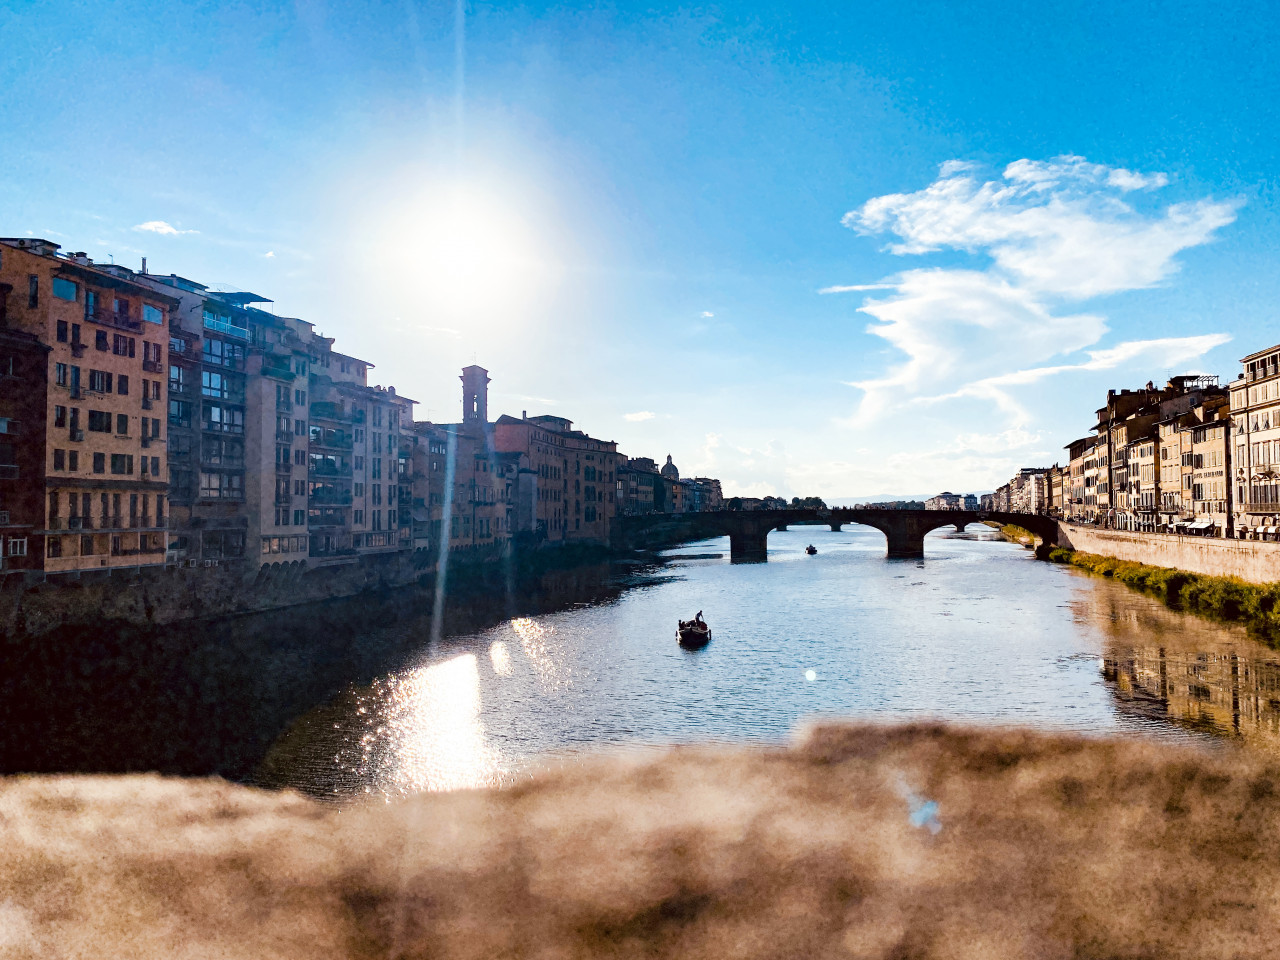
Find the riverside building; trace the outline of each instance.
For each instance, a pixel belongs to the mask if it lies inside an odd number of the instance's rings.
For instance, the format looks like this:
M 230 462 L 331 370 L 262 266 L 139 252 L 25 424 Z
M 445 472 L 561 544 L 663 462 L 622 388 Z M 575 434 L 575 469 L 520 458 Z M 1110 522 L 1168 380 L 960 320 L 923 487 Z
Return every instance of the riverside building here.
M 1249 355 L 1241 360 L 1243 368 L 1240 376 L 1229 384 L 1233 464 L 1229 481 L 1234 497 L 1235 524 L 1242 536 L 1254 536 L 1264 530 L 1271 531 L 1280 525 L 1280 344 Z
M 31 335 L 49 349 L 44 416 L 44 523 L 28 540 L 28 555 L 38 539 L 43 555 L 39 569 L 55 572 L 163 564 L 165 559 L 168 481 L 161 411 L 168 395 L 162 365 L 168 338 L 168 314 L 178 300 L 134 281 L 128 271 L 93 263 L 85 254 L 60 255 L 58 245 L 42 239 L 0 238 L 0 281 L 11 288 L 5 309 L 10 328 Z

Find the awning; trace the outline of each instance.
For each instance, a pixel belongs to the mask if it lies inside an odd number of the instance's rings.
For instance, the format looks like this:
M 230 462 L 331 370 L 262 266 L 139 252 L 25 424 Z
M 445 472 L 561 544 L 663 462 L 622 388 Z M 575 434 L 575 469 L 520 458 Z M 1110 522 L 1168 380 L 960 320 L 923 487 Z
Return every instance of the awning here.
M 1214 521 L 1198 521 L 1188 525 L 1187 528 L 1190 531 L 1200 531 L 1207 530 L 1215 526 Z

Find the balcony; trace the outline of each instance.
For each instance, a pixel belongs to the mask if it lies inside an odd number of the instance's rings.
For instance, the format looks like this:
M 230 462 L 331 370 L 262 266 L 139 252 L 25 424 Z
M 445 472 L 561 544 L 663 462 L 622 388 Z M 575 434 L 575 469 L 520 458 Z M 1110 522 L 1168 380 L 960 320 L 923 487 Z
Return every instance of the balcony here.
M 283 474 L 288 475 L 292 473 L 293 464 L 281 461 L 275 461 L 275 472 L 278 474 Z
M 1263 501 L 1248 501 L 1241 505 L 1244 511 L 1248 513 L 1265 513 L 1280 514 L 1280 501 Z
M 334 449 L 351 450 L 353 445 L 351 436 L 340 431 L 315 429 L 309 437 L 311 447 L 322 447 Z
M 313 464 L 309 466 L 309 474 L 314 477 L 349 477 L 353 474 L 350 465 L 338 465 L 329 463 Z
M 289 444 L 293 443 L 294 435 L 291 430 L 277 428 L 275 435 L 276 443 Z
M 316 514 L 308 516 L 308 528 L 327 527 L 343 527 L 347 525 L 345 513 L 338 511 L 323 510 Z
M 353 418 L 351 414 L 344 412 L 341 404 L 333 402 L 313 402 L 310 406 L 310 414 L 312 419 L 323 419 L 342 422 L 352 422 Z
M 290 505 L 292 502 L 292 495 L 290 492 L 277 490 L 274 496 L 274 501 L 276 505 Z
M 73 357 L 78 358 L 82 358 L 84 355 L 88 345 L 80 341 L 75 341 L 70 344 L 70 348 L 72 352 Z
M 277 362 L 275 358 L 268 356 L 264 361 L 262 369 L 262 373 L 264 376 L 291 381 L 294 379 L 294 375 L 291 363 L 287 358 L 282 361 Z
M 344 490 L 320 490 L 309 493 L 308 500 L 309 504 L 322 505 L 349 506 L 352 502 L 352 495 L 350 491 Z
M 135 332 L 142 332 L 144 326 L 142 320 L 132 318 L 128 314 L 104 311 L 101 311 L 85 315 L 85 319 L 91 322 L 114 327 Z
M 248 328 L 238 326 L 226 321 L 207 316 L 203 317 L 203 328 L 245 341 L 250 340 L 250 332 Z
M 144 360 L 142 364 L 143 370 L 152 373 L 159 373 L 163 372 L 162 364 L 158 361 L 154 360 Z
M 142 398 L 142 409 L 147 410 L 153 410 L 154 404 L 150 397 L 144 395 Z

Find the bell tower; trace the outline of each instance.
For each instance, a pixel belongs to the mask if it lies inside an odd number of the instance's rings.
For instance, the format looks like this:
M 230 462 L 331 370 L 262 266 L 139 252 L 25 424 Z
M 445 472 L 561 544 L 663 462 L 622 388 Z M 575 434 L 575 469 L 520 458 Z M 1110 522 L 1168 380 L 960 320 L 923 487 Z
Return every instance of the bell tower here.
M 463 389 L 463 426 L 483 428 L 488 423 L 487 406 L 487 386 L 490 380 L 485 369 L 477 365 L 463 367 L 461 378 Z

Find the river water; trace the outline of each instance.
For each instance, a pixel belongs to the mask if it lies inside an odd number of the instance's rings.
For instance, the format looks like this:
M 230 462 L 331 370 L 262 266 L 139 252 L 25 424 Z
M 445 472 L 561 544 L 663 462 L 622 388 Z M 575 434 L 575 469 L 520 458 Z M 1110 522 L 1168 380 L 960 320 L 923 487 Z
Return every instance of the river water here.
M 256 774 L 263 783 L 300 786 L 322 796 L 383 795 L 501 783 L 540 759 L 618 744 L 694 741 L 782 741 L 805 719 L 824 717 L 885 719 L 932 718 L 1204 742 L 1241 737 L 1267 748 L 1279 734 L 1280 702 L 1270 699 L 1270 680 L 1280 681 L 1280 657 L 1239 630 L 1176 612 L 1121 585 L 1034 560 L 1030 552 L 987 531 L 930 535 L 924 561 L 888 561 L 879 532 L 855 525 L 838 534 L 816 526 L 771 534 L 768 564 L 730 564 L 727 540 L 706 541 L 674 550 L 660 570 L 631 574 L 621 594 L 541 615 L 511 617 L 483 630 L 450 637 L 408 666 L 354 687 L 295 721 L 272 748 Z M 675 622 L 701 610 L 713 628 L 713 641 L 702 651 L 684 651 L 674 641 Z
M 389 796 L 507 782 L 543 759 L 621 745 L 691 741 L 782 742 L 808 718 L 937 718 L 1206 744 L 1239 741 L 1268 752 L 1280 746 L 1280 655 L 1233 627 L 1182 614 L 1120 584 L 1043 562 L 984 527 L 929 535 L 923 561 L 887 560 L 881 533 L 852 524 L 841 534 L 811 526 L 771 534 L 766 564 L 730 564 L 727 539 L 709 540 L 670 551 L 663 562 L 602 565 L 544 575 L 504 589 L 449 601 L 444 637 L 434 642 L 423 598 L 407 591 L 229 621 L 151 631 L 75 631 L 7 652 L 0 680 L 0 771 L 158 771 L 295 787 L 320 797 Z M 675 622 L 702 610 L 713 629 L 713 641 L 702 651 L 684 651 L 674 641 Z

